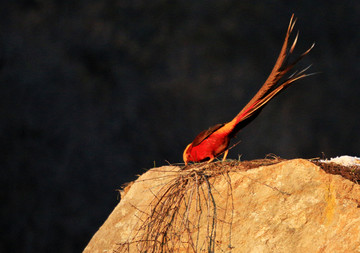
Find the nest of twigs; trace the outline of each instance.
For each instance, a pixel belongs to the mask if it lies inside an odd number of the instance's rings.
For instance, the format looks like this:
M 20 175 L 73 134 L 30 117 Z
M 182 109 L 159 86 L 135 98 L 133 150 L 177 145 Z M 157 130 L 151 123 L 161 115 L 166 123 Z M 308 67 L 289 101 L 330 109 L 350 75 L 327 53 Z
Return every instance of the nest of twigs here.
M 180 248 L 182 252 L 214 252 L 217 244 L 217 235 L 218 231 L 226 231 L 228 240 L 227 247 L 231 250 L 231 230 L 234 206 L 233 205 L 231 180 L 229 173 L 235 171 L 244 171 L 261 166 L 274 164 L 284 160 L 277 157 L 272 157 L 274 158 L 240 162 L 235 160 L 223 162 L 216 162 L 208 164 L 193 164 L 182 168 L 175 177 L 162 187 L 151 202 L 148 211 L 142 210 L 142 217 L 139 217 L 141 224 L 130 239 L 125 243 L 120 244 L 118 248 L 115 252 L 126 252 L 130 251 L 143 252 L 177 252 Z M 226 194 L 222 193 L 221 194 L 225 200 L 225 206 L 220 206 L 215 202 L 214 194 L 219 194 L 214 187 L 214 180 L 219 177 L 225 178 L 227 185 Z M 198 238 L 206 238 L 205 242 Z

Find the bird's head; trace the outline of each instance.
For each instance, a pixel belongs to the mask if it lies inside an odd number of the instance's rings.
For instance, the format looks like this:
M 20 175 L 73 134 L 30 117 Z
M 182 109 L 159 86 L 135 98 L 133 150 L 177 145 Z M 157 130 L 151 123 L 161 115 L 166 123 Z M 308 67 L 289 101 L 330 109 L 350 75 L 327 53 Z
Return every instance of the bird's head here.
M 188 144 L 183 153 L 183 159 L 185 163 L 186 166 L 190 160 L 191 162 L 191 153 L 190 153 L 192 146 L 192 144 Z

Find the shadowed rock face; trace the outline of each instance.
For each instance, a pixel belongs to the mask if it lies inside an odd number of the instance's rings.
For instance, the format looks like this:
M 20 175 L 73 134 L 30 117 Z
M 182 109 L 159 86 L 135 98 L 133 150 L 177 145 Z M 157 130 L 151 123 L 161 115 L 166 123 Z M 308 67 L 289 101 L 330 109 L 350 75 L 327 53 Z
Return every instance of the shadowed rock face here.
M 216 165 L 204 165 L 199 168 L 181 171 L 179 167 L 169 166 L 151 169 L 126 188 L 122 195 L 122 199 L 103 225 L 93 237 L 83 252 L 111 252 L 115 250 L 119 252 L 138 252 L 139 250 L 160 251 L 161 245 L 153 241 L 165 242 L 164 249 L 182 252 L 221 251 L 247 252 L 360 252 L 360 186 L 338 175 L 328 174 L 311 162 L 301 159 L 296 159 L 250 169 L 246 168 L 239 163 L 235 166 L 224 163 Z

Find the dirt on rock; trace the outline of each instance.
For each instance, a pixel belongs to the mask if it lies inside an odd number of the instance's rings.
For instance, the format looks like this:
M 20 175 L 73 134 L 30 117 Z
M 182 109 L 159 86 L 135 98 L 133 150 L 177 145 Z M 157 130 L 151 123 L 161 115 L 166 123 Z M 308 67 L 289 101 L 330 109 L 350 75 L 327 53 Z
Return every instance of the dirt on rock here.
M 354 166 L 346 166 L 342 165 L 332 162 L 323 162 L 319 159 L 311 159 L 310 161 L 319 167 L 327 173 L 335 175 L 339 175 L 346 179 L 358 184 L 360 183 L 360 166 L 352 165 Z M 229 160 L 224 162 L 218 161 L 208 165 L 211 167 L 216 167 L 220 166 L 225 167 L 237 167 L 237 170 L 241 170 L 245 171 L 256 168 L 262 166 L 266 166 L 275 164 L 288 160 L 275 156 L 270 156 L 270 158 L 258 159 L 249 161 Z M 183 169 L 191 169 L 196 168 L 200 164 L 192 164 Z
M 314 164 L 318 166 L 326 172 L 330 174 L 339 175 L 346 179 L 347 179 L 357 184 L 359 184 L 360 180 L 360 166 L 345 166 L 331 162 L 327 163 L 319 161 L 312 161 Z

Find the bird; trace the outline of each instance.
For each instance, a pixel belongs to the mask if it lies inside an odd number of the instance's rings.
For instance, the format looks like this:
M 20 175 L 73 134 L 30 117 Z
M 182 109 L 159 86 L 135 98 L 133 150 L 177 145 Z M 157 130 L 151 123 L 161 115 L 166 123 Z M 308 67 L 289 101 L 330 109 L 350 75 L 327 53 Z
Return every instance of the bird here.
M 314 43 L 303 53 L 290 63 L 289 57 L 293 54 L 299 35 L 298 31 L 290 47 L 289 44 L 289 39 L 297 20 L 292 13 L 285 38 L 278 57 L 270 74 L 263 85 L 254 96 L 233 119 L 229 122 L 215 125 L 199 133 L 190 144 L 187 145 L 183 153 L 183 158 L 186 167 L 191 162 L 202 162 L 206 161 L 209 163 L 222 154 L 224 155 L 222 161 L 225 161 L 229 151 L 230 140 L 235 137 L 238 132 L 256 118 L 267 103 L 291 84 L 298 80 L 311 75 L 315 73 L 306 74 L 311 65 L 305 68 L 300 71 L 296 70 L 292 74 L 288 74 L 300 60 L 308 54 L 316 44 Z

